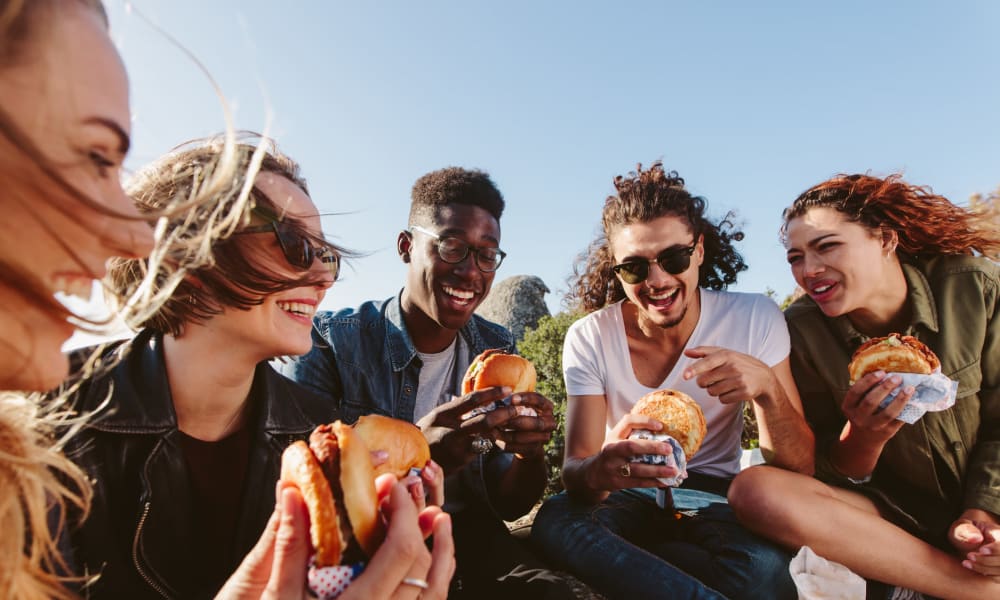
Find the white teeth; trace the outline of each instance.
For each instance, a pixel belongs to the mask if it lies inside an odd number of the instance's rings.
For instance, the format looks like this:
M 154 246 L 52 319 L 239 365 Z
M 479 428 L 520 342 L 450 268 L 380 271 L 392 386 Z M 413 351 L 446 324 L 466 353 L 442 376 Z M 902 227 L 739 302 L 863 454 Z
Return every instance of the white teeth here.
M 469 300 L 474 297 L 474 293 L 471 291 L 461 290 L 445 286 L 444 291 L 448 294 L 464 300 Z
M 819 286 L 813 288 L 813 292 L 816 293 L 823 293 L 830 289 L 832 287 L 832 283 L 827 285 Z
M 58 276 L 54 278 L 53 284 L 56 292 L 65 296 L 76 297 L 86 302 L 90 302 L 94 287 L 94 280 L 89 278 L 76 276 Z
M 679 288 L 675 288 L 675 289 L 657 294 L 650 293 L 648 296 L 651 300 L 657 301 L 664 300 L 676 295 L 679 291 Z
M 302 303 L 278 301 L 277 306 L 284 311 L 305 316 L 310 318 L 316 313 L 316 307 L 312 305 Z

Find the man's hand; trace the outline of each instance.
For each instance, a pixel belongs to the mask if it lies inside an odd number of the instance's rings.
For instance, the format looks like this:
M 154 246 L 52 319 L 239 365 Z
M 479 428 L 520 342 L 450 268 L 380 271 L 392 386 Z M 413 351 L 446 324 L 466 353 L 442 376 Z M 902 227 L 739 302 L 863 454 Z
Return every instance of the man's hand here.
M 544 453 L 544 446 L 549 441 L 556 426 L 552 402 L 545 397 L 535 392 L 526 392 L 513 395 L 511 405 L 492 412 L 504 410 L 509 414 L 513 411 L 513 416 L 502 422 L 496 439 L 498 446 L 505 451 L 515 453 L 518 458 L 540 458 Z M 517 407 L 531 408 L 536 416 L 519 415 Z
M 695 379 L 697 385 L 714 397 L 726 404 L 755 400 L 765 395 L 772 394 L 779 384 L 773 371 L 761 361 L 748 355 L 720 347 L 703 346 L 685 350 L 684 354 L 688 357 L 698 359 L 682 373 L 685 380 Z
M 466 419 L 462 418 L 476 408 L 492 406 L 513 391 L 508 387 L 496 387 L 485 390 L 475 391 L 438 406 L 417 422 L 429 444 L 433 460 L 443 467 L 446 476 L 458 470 L 473 460 L 477 454 L 472 450 L 473 439 L 480 436 L 494 441 L 499 438 L 501 426 L 516 415 L 516 409 L 512 406 L 504 407 Z
M 967 509 L 950 527 L 948 535 L 949 542 L 965 557 L 962 563 L 964 567 L 1000 581 L 1000 524 L 996 516 L 986 511 L 975 509 Z

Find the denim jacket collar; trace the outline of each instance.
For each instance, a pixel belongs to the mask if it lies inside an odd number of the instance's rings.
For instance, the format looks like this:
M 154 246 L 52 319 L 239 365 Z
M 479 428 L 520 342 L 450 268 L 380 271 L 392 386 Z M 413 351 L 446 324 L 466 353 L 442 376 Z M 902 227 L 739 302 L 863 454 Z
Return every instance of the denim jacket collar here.
M 401 306 L 401 292 L 389 300 L 385 310 L 387 324 L 385 329 L 386 343 L 392 367 L 395 372 L 403 371 L 417 355 L 417 351 L 408 332 L 403 317 Z M 472 349 L 473 355 L 477 355 L 488 349 L 478 330 L 474 325 L 475 318 L 468 321 L 459 331 L 466 344 Z

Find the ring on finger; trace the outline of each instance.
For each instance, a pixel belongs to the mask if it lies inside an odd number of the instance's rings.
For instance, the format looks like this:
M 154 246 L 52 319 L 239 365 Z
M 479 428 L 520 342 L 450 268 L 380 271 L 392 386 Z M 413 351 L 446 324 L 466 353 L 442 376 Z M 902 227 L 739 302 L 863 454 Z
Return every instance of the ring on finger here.
M 491 451 L 494 447 L 494 443 L 491 439 L 480 435 L 477 435 L 472 438 L 471 449 L 475 454 L 485 454 Z
M 631 470 L 629 462 L 624 462 L 620 467 L 618 471 L 621 476 L 627 478 L 631 477 Z
M 407 577 L 402 580 L 402 585 L 408 585 L 416 587 L 425 590 L 429 588 L 429 583 L 424 579 L 412 577 Z

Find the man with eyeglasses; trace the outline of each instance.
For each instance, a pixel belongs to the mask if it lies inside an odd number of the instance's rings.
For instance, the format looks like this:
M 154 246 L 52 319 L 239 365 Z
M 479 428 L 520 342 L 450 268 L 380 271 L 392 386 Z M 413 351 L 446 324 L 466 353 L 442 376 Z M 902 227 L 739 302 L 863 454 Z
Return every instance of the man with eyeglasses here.
M 617 193 L 606 200 L 602 217 L 603 233 L 592 249 L 575 289 L 575 298 L 586 315 L 571 326 L 564 342 L 563 365 L 568 397 L 563 478 L 567 492 L 547 500 L 535 518 L 531 537 L 554 563 L 568 570 L 610 598 L 796 598 L 796 592 L 788 572 L 788 554 L 741 527 L 726 502 L 727 487 L 740 468 L 743 408 L 748 402 L 757 418 L 761 449 L 771 465 L 809 473 L 813 465 L 813 442 L 789 368 L 789 335 L 776 303 L 764 296 L 723 291 L 746 266 L 732 243 L 743 236 L 731 226 L 730 216 L 717 224 L 705 216 L 705 200 L 689 193 L 676 173 L 667 173 L 659 162 L 614 181 Z M 645 393 L 670 388 L 687 394 L 700 405 L 708 425 L 700 451 L 687 463 L 687 478 L 671 489 L 660 481 L 678 476 L 678 467 L 634 462 L 641 455 L 673 455 L 669 441 L 629 437 L 634 430 L 658 430 L 659 423 L 629 411 Z M 628 565 L 630 575 L 624 576 L 618 565 Z
M 399 295 L 382 302 L 365 302 L 359 308 L 316 314 L 313 350 L 282 367 L 285 374 L 339 403 L 343 417 L 351 423 L 363 414 L 378 413 L 416 423 L 425 432 L 435 461 L 446 471 L 445 510 L 452 515 L 457 567 L 449 598 L 572 598 L 574 593 L 562 578 L 551 575 L 508 531 L 502 520 L 513 520 L 527 513 L 540 498 L 548 479 L 543 450 L 556 425 L 551 402 L 536 392 L 511 395 L 508 389 L 495 388 L 459 397 L 462 379 L 473 358 L 488 348 L 514 352 L 514 340 L 508 330 L 473 313 L 487 294 L 506 253 L 500 249 L 500 219 L 505 205 L 502 196 L 485 172 L 451 167 L 430 173 L 415 182 L 407 228 L 397 235 L 397 252 L 407 267 L 406 283 Z M 536 416 L 519 416 L 516 406 L 532 407 Z M 475 409 L 499 407 L 487 412 Z

